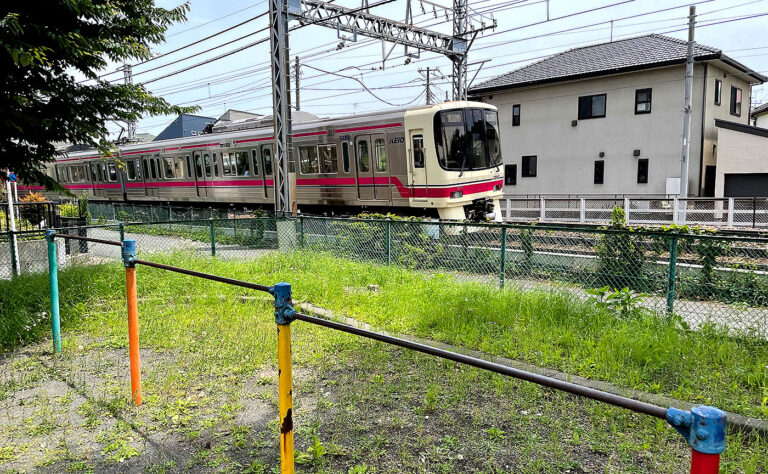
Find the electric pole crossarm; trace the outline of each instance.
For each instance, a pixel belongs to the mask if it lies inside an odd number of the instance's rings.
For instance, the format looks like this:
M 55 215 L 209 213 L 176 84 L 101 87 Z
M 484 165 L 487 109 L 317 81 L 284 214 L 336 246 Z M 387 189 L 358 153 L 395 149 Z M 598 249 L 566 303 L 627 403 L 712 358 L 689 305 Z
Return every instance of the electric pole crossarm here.
M 307 24 L 315 24 L 376 39 L 380 39 L 402 45 L 451 56 L 466 55 L 466 41 L 452 36 L 421 28 L 401 22 L 373 15 L 358 9 L 348 8 L 315 0 L 289 0 L 289 13 L 292 18 Z

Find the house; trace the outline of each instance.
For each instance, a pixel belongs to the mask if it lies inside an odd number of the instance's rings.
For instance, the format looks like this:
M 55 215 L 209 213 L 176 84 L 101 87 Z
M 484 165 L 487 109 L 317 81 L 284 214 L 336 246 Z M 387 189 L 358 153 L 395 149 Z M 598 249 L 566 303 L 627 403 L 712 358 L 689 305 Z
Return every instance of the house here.
M 502 133 L 502 154 L 505 165 L 505 193 L 511 195 L 582 194 L 662 195 L 678 193 L 681 167 L 685 67 L 687 43 L 667 36 L 653 34 L 568 50 L 481 83 L 470 89 L 470 96 L 498 106 Z M 751 85 L 764 83 L 768 79 L 712 47 L 695 44 L 691 134 L 689 157 L 689 196 L 715 196 L 718 161 L 718 119 L 749 126 Z
M 768 128 L 768 102 L 763 104 L 756 107 L 752 110 L 750 115 L 752 119 L 752 125 L 757 127 Z
M 214 118 L 201 116 L 189 114 L 180 115 L 152 140 L 157 141 L 184 137 L 199 135 L 208 124 L 212 124 L 217 120 Z

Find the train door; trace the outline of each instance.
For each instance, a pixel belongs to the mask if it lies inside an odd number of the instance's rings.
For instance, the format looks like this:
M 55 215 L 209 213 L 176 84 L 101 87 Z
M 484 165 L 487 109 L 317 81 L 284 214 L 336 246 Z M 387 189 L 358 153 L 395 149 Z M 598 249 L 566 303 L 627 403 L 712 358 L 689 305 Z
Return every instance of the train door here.
M 428 194 L 428 180 L 425 159 L 424 137 L 422 129 L 410 130 L 409 141 L 409 156 L 411 179 L 412 196 L 415 201 L 425 201 Z
M 374 173 L 371 158 L 371 135 L 360 135 L 355 137 L 356 178 L 359 200 L 375 200 Z
M 374 199 L 379 200 L 391 200 L 390 175 L 389 157 L 387 145 L 387 140 L 384 134 L 371 135 L 371 141 L 372 145 L 371 150 L 372 154 L 371 159 L 372 165 L 371 167 L 374 173 Z
M 92 196 L 97 196 L 97 191 L 99 182 L 98 175 L 99 166 L 97 162 L 96 164 L 92 162 L 88 164 L 88 168 L 90 171 L 90 176 L 91 188 Z
M 203 198 L 207 197 L 207 183 L 204 170 L 202 153 L 198 151 L 193 153 L 192 161 L 193 159 L 193 175 L 195 180 L 197 196 Z
M 274 200 L 274 165 L 272 145 L 262 145 L 261 149 L 263 166 L 262 167 L 264 179 L 263 181 L 265 197 L 269 200 L 267 201 Z

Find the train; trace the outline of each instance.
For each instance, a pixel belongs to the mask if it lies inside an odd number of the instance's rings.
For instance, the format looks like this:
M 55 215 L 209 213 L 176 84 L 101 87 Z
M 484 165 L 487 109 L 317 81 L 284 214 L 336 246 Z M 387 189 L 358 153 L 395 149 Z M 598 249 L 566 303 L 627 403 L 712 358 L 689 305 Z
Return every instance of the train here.
M 499 121 L 496 107 L 480 102 L 457 101 L 295 123 L 292 130 L 292 168 L 295 173 L 295 197 L 300 212 L 342 214 L 351 210 L 363 210 L 430 216 L 448 220 L 477 219 L 500 219 L 499 203 L 503 190 L 503 179 Z M 208 133 L 182 138 L 122 145 L 111 156 L 92 151 L 69 152 L 49 165 L 45 171 L 68 190 L 78 195 L 85 193 L 89 200 L 140 203 L 185 203 L 204 206 L 232 205 L 270 207 L 274 202 L 274 140 L 272 127 L 264 126 L 242 130 Z M 19 186 L 22 192 L 42 190 L 37 186 Z M 45 193 L 50 197 L 61 197 L 54 193 Z

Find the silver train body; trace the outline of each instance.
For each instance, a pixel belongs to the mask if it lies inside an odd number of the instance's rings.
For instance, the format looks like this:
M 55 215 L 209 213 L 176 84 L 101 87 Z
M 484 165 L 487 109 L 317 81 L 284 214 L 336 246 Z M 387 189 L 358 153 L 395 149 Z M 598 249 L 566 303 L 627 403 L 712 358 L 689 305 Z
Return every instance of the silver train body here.
M 461 101 L 295 124 L 292 137 L 296 200 L 300 211 L 343 212 L 343 208 L 366 208 L 381 212 L 433 210 L 443 219 L 466 219 L 469 213 L 497 211 L 503 185 L 497 110 L 489 104 Z M 236 204 L 269 207 L 274 201 L 273 129 L 266 127 L 232 132 L 217 133 L 122 146 L 115 156 L 104 156 L 92 151 L 69 153 L 48 167 L 47 173 L 76 195 L 85 192 L 91 200 L 145 203 L 183 202 L 200 205 Z M 40 190 L 34 186 L 20 186 L 21 190 Z

